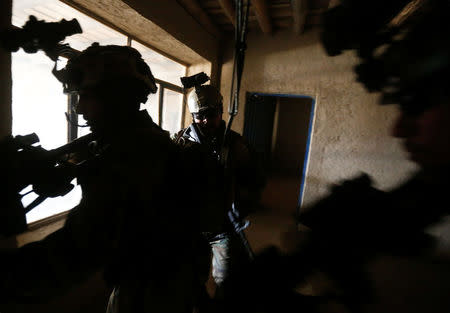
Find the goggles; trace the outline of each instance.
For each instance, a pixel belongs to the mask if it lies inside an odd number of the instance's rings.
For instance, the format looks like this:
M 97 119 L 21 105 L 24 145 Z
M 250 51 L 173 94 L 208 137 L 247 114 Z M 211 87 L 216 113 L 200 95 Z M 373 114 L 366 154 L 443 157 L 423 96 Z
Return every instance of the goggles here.
M 214 109 L 212 110 L 205 110 L 201 112 L 191 114 L 193 115 L 194 119 L 198 120 L 211 119 L 216 117 L 219 115 L 219 111 Z

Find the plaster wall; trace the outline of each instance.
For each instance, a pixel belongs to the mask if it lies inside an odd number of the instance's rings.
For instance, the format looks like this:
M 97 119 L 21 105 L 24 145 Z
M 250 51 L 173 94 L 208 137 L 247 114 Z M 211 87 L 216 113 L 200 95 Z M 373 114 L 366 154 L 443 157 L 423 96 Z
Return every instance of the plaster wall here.
M 245 92 L 252 92 L 292 94 L 309 96 L 315 99 L 315 112 L 303 204 L 308 205 L 328 191 L 329 184 L 358 175 L 362 170 L 373 177 L 376 186 L 382 189 L 390 189 L 408 177 L 415 167 L 411 162 L 407 161 L 399 142 L 389 136 L 390 129 L 397 114 L 396 107 L 382 107 L 377 104 L 377 95 L 367 93 L 363 86 L 355 82 L 355 76 L 352 70 L 358 59 L 351 51 L 335 57 L 328 57 L 320 42 L 319 33 L 315 31 L 309 31 L 298 37 L 291 32 L 282 32 L 271 36 L 249 33 L 241 87 L 239 112 L 233 123 L 233 129 L 242 134 L 244 124 Z M 224 106 L 228 105 L 230 92 L 232 69 L 232 43 L 230 43 L 224 57 L 221 80 L 221 91 L 224 97 Z

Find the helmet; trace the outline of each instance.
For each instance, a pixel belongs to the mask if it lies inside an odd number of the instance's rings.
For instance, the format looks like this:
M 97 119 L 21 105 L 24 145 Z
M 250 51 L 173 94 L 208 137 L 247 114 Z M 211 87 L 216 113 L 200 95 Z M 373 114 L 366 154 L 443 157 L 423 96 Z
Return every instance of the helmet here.
M 323 43 L 330 55 L 339 54 L 344 48 L 356 49 L 361 62 L 355 68 L 358 80 L 370 91 L 381 92 L 381 104 L 399 104 L 403 112 L 410 114 L 419 114 L 437 101 L 428 101 L 430 95 L 444 99 L 450 99 L 450 91 L 448 87 L 447 79 L 450 74 L 450 44 L 446 37 L 450 32 L 450 2 L 446 0 L 413 1 L 409 0 L 386 1 L 374 1 L 379 10 L 375 12 L 371 11 L 376 23 L 363 18 L 356 21 L 363 24 L 349 28 L 354 36 L 349 36 L 349 31 L 345 29 L 332 28 L 337 24 L 346 22 L 346 17 L 354 10 L 368 10 L 356 1 L 347 1 L 347 5 L 341 5 L 338 10 L 330 11 L 329 15 L 324 17 L 326 21 L 323 37 Z M 345 47 L 340 45 L 345 40 L 349 40 Z M 353 14 L 354 17 L 362 14 Z
M 111 87 L 117 86 L 123 88 L 129 87 L 137 94 L 139 103 L 145 103 L 149 93 L 156 93 L 157 87 L 153 76 L 149 67 L 143 60 L 141 55 L 136 49 L 126 46 L 109 45 L 101 46 L 97 43 L 95 43 L 74 57 L 70 58 L 65 68 L 58 71 L 54 68 L 53 73 L 59 81 L 63 83 L 65 93 L 79 92 L 88 88 L 108 85 Z
M 192 90 L 188 96 L 188 107 L 191 114 L 202 113 L 202 111 L 211 110 L 216 110 L 221 113 L 223 109 L 223 98 L 219 91 L 214 87 L 210 85 L 199 85 L 201 86 L 196 86 L 194 90 Z

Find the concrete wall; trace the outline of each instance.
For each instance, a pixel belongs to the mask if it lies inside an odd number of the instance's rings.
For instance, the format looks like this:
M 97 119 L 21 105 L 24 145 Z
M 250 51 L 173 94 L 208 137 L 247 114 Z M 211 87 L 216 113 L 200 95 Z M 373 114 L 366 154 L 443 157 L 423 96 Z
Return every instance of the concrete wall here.
M 406 178 L 414 168 L 413 164 L 405 160 L 403 151 L 398 142 L 389 135 L 390 128 L 397 113 L 395 107 L 380 107 L 377 103 L 378 96 L 366 92 L 362 86 L 356 82 L 352 68 L 358 60 L 352 53 L 348 52 L 336 57 L 328 57 L 320 44 L 318 32 L 309 31 L 298 37 L 291 32 L 281 33 L 270 36 L 249 33 L 241 88 L 239 113 L 234 120 L 233 129 L 242 133 L 244 122 L 245 92 L 281 93 L 311 96 L 316 102 L 315 114 L 304 198 L 304 204 L 311 203 L 326 192 L 328 184 L 357 175 L 362 170 L 373 176 L 378 187 L 386 189 L 394 186 Z M 229 98 L 232 68 L 232 42 L 224 58 L 224 64 L 222 69 L 221 88 L 226 107 L 229 102 Z

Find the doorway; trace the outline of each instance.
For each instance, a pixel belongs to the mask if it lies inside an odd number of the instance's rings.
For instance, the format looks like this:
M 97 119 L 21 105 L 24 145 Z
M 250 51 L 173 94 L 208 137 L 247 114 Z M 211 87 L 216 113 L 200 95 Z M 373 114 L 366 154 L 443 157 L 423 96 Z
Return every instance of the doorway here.
M 244 128 L 243 134 L 259 154 L 263 162 L 268 178 L 268 188 L 271 194 L 268 205 L 276 205 L 282 210 L 292 211 L 292 206 L 299 208 L 302 202 L 306 171 L 308 163 L 309 148 L 314 114 L 315 101 L 312 97 L 301 95 L 271 94 L 252 92 L 247 92 L 246 97 Z

